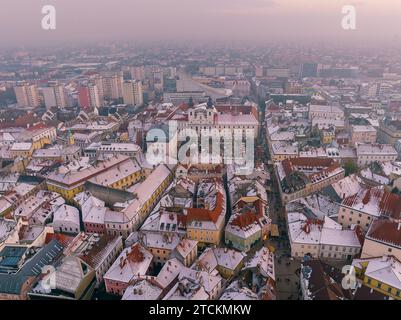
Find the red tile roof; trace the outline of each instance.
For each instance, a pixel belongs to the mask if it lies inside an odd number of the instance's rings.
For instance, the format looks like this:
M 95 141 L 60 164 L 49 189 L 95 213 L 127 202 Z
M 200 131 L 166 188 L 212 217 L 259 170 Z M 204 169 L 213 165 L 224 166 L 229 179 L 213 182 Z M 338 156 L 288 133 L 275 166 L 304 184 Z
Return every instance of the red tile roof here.
M 73 237 L 58 233 L 48 233 L 46 234 L 45 243 L 47 244 L 51 242 L 52 240 L 56 240 L 66 247 L 74 240 L 74 237 Z
M 139 243 L 135 243 L 135 244 L 131 246 L 131 250 L 127 255 L 127 259 L 132 262 L 137 263 L 139 263 L 143 261 L 144 259 L 144 255 L 142 251 L 141 250 Z
M 252 211 L 248 211 L 239 215 L 233 219 L 232 224 L 233 226 L 237 226 L 241 228 L 242 229 L 253 224 L 258 221 L 257 215 L 251 212 Z
M 394 219 L 400 219 L 401 215 L 401 196 L 386 191 L 383 187 L 379 186 L 380 187 L 368 188 L 363 190 L 357 194 L 349 197 L 343 200 L 342 204 L 349 207 L 352 207 L 361 202 L 365 205 L 369 203 L 376 203 L 379 208 L 380 214 Z
M 258 199 L 252 203 L 253 205 L 255 210 L 253 211 L 250 209 L 244 212 L 239 214 L 238 216 L 234 218 L 231 224 L 234 226 L 238 226 L 242 229 L 248 226 L 253 224 L 263 217 L 263 205 L 261 200 L 259 199 Z M 237 204 L 237 207 L 242 208 L 246 207 L 244 206 L 249 206 L 249 203 L 240 200 Z
M 304 157 L 299 157 L 295 158 L 291 158 L 290 160 L 293 166 L 297 166 L 316 167 L 329 167 L 333 165 L 336 161 L 334 159 L 328 158 L 305 157 Z
M 322 174 L 328 174 L 341 166 L 334 160 L 329 158 L 304 157 L 298 157 L 296 158 L 286 159 L 282 161 L 282 165 L 286 176 L 288 176 L 296 171 L 296 167 L 319 167 L 324 168 L 323 170 L 310 176 L 310 179 L 314 178 Z
M 401 229 L 398 222 L 382 219 L 377 220 L 373 221 L 371 227 L 370 227 L 366 236 L 368 238 L 374 239 L 388 244 L 395 245 L 401 247 Z
M 34 131 L 42 129 L 46 129 L 49 127 L 43 123 L 39 123 L 27 129 L 27 131 Z
M 219 191 L 216 196 L 216 204 L 214 209 L 210 210 L 202 208 L 189 208 L 187 212 L 187 222 L 189 223 L 193 221 L 210 221 L 214 223 L 216 223 L 219 217 L 222 213 L 223 207 L 223 203 L 224 197 Z

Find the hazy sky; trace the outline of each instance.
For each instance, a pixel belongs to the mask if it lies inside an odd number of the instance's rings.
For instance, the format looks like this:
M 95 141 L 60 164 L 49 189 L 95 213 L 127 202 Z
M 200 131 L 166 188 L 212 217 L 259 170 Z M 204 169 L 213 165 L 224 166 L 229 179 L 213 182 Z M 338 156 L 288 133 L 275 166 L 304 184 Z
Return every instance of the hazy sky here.
M 317 40 L 328 38 L 335 40 L 363 40 L 373 43 L 377 40 L 401 40 L 401 0 L 395 0 L 182 0 L 0 0 L 0 46 L 57 44 L 64 42 L 75 42 L 107 40 L 144 40 L 157 41 L 161 39 L 188 40 L 257 40 L 261 42 L 280 38 L 292 40 L 299 37 Z M 54 32 L 41 30 L 41 7 L 48 4 L 54 5 L 57 11 L 57 28 Z M 357 10 L 357 31 L 345 31 L 341 29 L 342 5 L 353 4 Z

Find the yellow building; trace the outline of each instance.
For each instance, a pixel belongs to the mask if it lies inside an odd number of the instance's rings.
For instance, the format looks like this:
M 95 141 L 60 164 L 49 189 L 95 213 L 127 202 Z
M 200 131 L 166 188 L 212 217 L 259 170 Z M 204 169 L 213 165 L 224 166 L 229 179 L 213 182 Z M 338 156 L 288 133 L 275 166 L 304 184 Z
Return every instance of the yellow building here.
M 58 192 L 68 201 L 72 201 L 76 194 L 84 191 L 84 185 L 87 181 L 104 186 L 119 189 L 123 189 L 130 186 L 138 181 L 142 178 L 141 168 L 127 156 L 119 155 L 98 163 L 95 165 L 79 171 L 69 171 L 65 173 L 59 170 L 50 174 L 47 179 L 47 187 L 49 191 Z
M 42 123 L 25 130 L 21 133 L 20 138 L 25 142 L 31 142 L 34 150 L 40 149 L 47 145 L 52 144 L 56 140 L 57 136 L 57 132 L 55 127 L 48 127 Z
M 133 200 L 125 209 L 118 213 L 106 214 L 105 221 L 107 233 L 111 235 L 120 235 L 124 238 L 127 238 L 130 233 L 138 229 L 148 216 L 153 208 L 159 201 L 164 192 L 170 184 L 172 179 L 173 175 L 169 168 L 165 164 L 160 164 L 135 190 Z
M 383 256 L 381 257 L 366 259 L 354 259 L 352 264 L 355 269 L 356 277 L 366 286 L 384 295 L 396 300 L 401 300 L 401 281 L 400 277 L 401 271 L 401 262 L 392 256 Z
M 362 259 L 368 258 L 372 258 L 388 254 L 393 256 L 401 262 L 401 226 L 399 222 L 388 219 L 375 219 L 371 224 L 366 234 L 361 255 Z
M 142 177 L 142 173 L 141 168 L 136 162 L 131 160 L 128 160 L 112 168 L 111 169 L 97 175 L 89 180 L 92 183 L 116 189 L 122 190 L 126 188 L 131 186 L 139 181 Z
M 10 150 L 11 156 L 14 158 L 20 157 L 24 158 L 28 158 L 32 156 L 33 151 L 35 150 L 33 144 L 34 143 L 26 142 L 18 142 L 13 144 Z
M 291 142 L 287 141 L 271 141 L 268 137 L 267 141 L 270 155 L 271 155 L 272 161 L 273 163 L 287 159 L 295 158 L 299 156 L 299 151 L 298 146 L 292 144 Z
M 205 208 L 189 208 L 187 211 L 187 238 L 198 241 L 202 244 L 213 244 L 218 245 L 222 238 L 225 221 L 226 207 L 226 194 L 221 184 L 215 183 L 212 189 L 217 190 L 215 197 L 214 206 L 213 208 L 207 208 L 207 204 Z
M 173 250 L 177 247 L 180 242 L 180 238 L 179 238 L 178 234 L 174 233 L 147 232 L 141 235 L 141 244 L 148 250 L 153 254 L 153 261 L 160 266 L 167 262 Z

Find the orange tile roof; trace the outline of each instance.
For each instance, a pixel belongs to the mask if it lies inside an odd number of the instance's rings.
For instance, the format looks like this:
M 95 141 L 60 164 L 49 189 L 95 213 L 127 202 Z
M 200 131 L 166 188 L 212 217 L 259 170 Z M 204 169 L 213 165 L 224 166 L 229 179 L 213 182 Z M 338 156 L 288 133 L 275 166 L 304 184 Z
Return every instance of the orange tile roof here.
M 202 208 L 189 208 L 187 212 L 187 222 L 189 223 L 193 221 L 211 221 L 214 223 L 216 223 L 223 210 L 223 200 L 224 200 L 223 196 L 219 191 L 216 196 L 216 204 L 214 209 L 210 210 Z

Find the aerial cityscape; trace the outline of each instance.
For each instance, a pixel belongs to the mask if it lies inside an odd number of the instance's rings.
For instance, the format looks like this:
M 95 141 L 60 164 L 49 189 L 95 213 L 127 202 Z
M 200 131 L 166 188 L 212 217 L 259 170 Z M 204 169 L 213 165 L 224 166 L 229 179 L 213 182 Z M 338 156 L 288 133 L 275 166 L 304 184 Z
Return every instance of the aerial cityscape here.
M 88 0 L 74 20 L 68 14 L 79 4 L 55 2 L 53 7 L 34 0 L 15 26 L 15 34 L 0 35 L 0 300 L 211 300 L 215 301 L 242 300 L 322 300 L 401 300 L 401 42 L 395 29 L 383 34 L 389 23 L 371 25 L 362 19 L 378 8 L 369 0 L 361 6 L 340 2 L 321 7 L 324 16 L 334 10 L 321 29 L 292 18 L 297 12 L 307 20 L 308 5 L 298 7 L 294 1 L 225 1 L 209 11 L 195 2 L 171 12 L 158 0 L 151 0 L 147 8 L 142 0 L 135 1 L 137 21 L 129 21 L 123 2 L 115 1 L 116 17 L 103 24 L 91 16 L 87 25 L 80 24 L 83 10 L 96 2 Z M 269 13 L 280 28 L 264 32 L 256 26 Z M 98 20 L 113 12 L 110 0 L 99 5 Z M 10 14 L 19 10 L 10 0 L 5 1 Z M 205 24 L 205 32 L 199 32 L 199 24 Z

